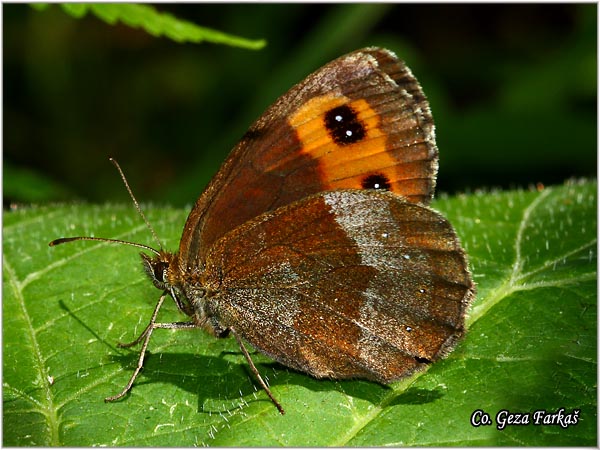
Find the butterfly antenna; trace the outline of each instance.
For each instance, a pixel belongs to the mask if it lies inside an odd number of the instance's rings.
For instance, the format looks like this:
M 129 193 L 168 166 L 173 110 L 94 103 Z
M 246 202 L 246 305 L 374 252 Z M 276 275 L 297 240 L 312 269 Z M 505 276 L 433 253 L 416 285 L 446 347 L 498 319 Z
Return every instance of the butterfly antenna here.
M 160 255 L 159 251 L 149 246 L 142 244 L 126 241 L 118 239 L 113 239 L 97 237 L 81 236 L 74 237 L 62 238 L 56 239 L 49 243 L 49 246 L 54 246 L 66 243 L 80 240 L 84 240 L 106 242 L 128 245 L 148 250 L 156 254 L 156 255 Z
M 116 160 L 111 157 L 109 159 L 112 164 L 116 167 L 127 190 L 139 214 L 142 218 L 153 236 L 155 240 L 158 244 L 161 251 L 163 248 L 162 244 L 158 236 L 143 212 L 131 189 L 123 172 L 120 166 Z

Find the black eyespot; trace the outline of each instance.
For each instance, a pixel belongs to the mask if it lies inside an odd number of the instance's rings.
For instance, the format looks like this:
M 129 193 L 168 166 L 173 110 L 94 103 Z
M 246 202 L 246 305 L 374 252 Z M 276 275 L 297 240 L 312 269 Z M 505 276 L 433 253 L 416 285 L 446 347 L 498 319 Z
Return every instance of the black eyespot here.
M 388 177 L 382 174 L 373 174 L 368 176 L 363 179 L 361 184 L 364 189 L 389 190 L 391 187 Z
M 328 111 L 325 115 L 325 125 L 333 141 L 339 145 L 349 145 L 361 141 L 365 136 L 366 132 L 364 124 L 359 120 L 355 111 L 350 107 L 346 105 L 342 105 Z

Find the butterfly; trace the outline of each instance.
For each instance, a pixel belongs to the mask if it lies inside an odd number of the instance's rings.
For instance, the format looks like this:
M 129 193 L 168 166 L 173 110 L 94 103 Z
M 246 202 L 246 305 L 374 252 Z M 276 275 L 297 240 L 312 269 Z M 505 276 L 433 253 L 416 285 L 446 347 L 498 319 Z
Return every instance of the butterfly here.
M 410 69 L 389 50 L 374 47 L 357 50 L 331 61 L 285 93 L 250 127 L 195 203 L 184 226 L 178 253 L 139 244 L 102 238 L 78 237 L 56 239 L 50 246 L 81 239 L 120 242 L 149 250 L 141 255 L 145 271 L 162 294 L 142 335 L 124 347 L 143 344 L 136 369 L 122 392 L 105 400 L 113 401 L 127 395 L 142 367 L 151 335 L 157 328 L 178 329 L 201 328 L 218 338 L 233 335 L 258 382 L 282 414 L 284 410 L 253 363 L 246 343 L 283 365 L 318 378 L 342 379 L 357 378 L 386 383 L 408 376 L 449 353 L 465 333 L 464 316 L 476 292 L 465 254 L 450 222 L 427 206 L 433 197 L 438 166 L 433 119 L 425 95 Z M 180 312 L 190 318 L 188 322 L 162 323 L 156 320 L 166 296 L 171 296 Z M 140 214 L 146 220 L 121 171 L 115 162 Z

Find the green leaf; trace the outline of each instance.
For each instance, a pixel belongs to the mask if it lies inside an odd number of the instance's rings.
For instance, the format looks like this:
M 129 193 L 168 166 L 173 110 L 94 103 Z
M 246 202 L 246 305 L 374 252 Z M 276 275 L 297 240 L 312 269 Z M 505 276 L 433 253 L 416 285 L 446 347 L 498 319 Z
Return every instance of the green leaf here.
M 34 9 L 40 11 L 46 10 L 50 5 L 51 4 L 41 2 L 39 3 L 31 3 L 30 6 Z
M 65 3 L 61 5 L 61 6 L 65 12 L 75 18 L 79 19 L 83 17 L 88 13 L 88 9 L 92 6 L 84 3 Z M 109 24 L 114 25 L 115 21 L 110 22 L 106 20 Z
M 597 401 L 596 182 L 587 181 L 536 190 L 477 194 L 437 200 L 433 206 L 446 214 L 455 226 L 467 249 L 479 293 L 469 313 L 467 337 L 448 358 L 432 365 L 428 371 L 386 387 L 364 381 L 321 381 L 288 370 L 256 352 L 252 357 L 288 413 L 281 417 L 262 390 L 256 388 L 244 358 L 233 339 L 216 339 L 199 330 L 187 331 L 158 330 L 153 335 L 146 364 L 130 395 L 116 403 L 105 404 L 102 398 L 119 392 L 129 378 L 137 360 L 137 349 L 118 349 L 116 341 L 132 341 L 145 327 L 159 294 L 143 274 L 135 248 L 92 242 L 78 242 L 51 248 L 46 243 L 60 236 L 86 235 L 105 236 L 156 245 L 131 205 L 56 205 L 4 212 L 3 317 L 4 445 L 121 446 L 180 446 L 203 445 L 228 446 L 388 446 L 597 445 Z M 496 414 L 505 409 L 514 413 L 555 412 L 563 408 L 565 415 L 578 410 L 578 423 L 564 428 L 557 424 L 496 427 Z M 148 206 L 147 212 L 166 248 L 176 249 L 187 211 Z M 471 414 L 478 409 L 488 413 L 494 424 L 471 427 Z M 173 304 L 168 304 L 161 313 L 160 321 L 183 320 Z
M 177 18 L 167 13 L 158 12 L 153 6 L 142 4 L 114 3 L 64 3 L 60 5 L 65 12 L 75 18 L 82 18 L 89 12 L 110 25 L 114 25 L 120 21 L 130 27 L 135 28 L 141 28 L 150 34 L 156 37 L 164 36 L 179 43 L 191 42 L 198 43 L 205 41 L 218 44 L 222 44 L 254 50 L 262 49 L 266 44 L 265 40 L 252 40 L 232 35 L 208 28 L 199 26 L 190 22 Z

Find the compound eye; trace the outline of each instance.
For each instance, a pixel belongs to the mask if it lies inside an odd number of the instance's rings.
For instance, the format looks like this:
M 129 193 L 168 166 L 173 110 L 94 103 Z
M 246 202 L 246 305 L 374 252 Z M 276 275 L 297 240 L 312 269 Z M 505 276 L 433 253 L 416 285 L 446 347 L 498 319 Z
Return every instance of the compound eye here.
M 160 262 L 155 263 L 153 267 L 152 266 L 153 271 L 153 275 L 156 280 L 160 282 L 166 282 L 167 278 L 168 264 L 162 261 L 158 261 Z

